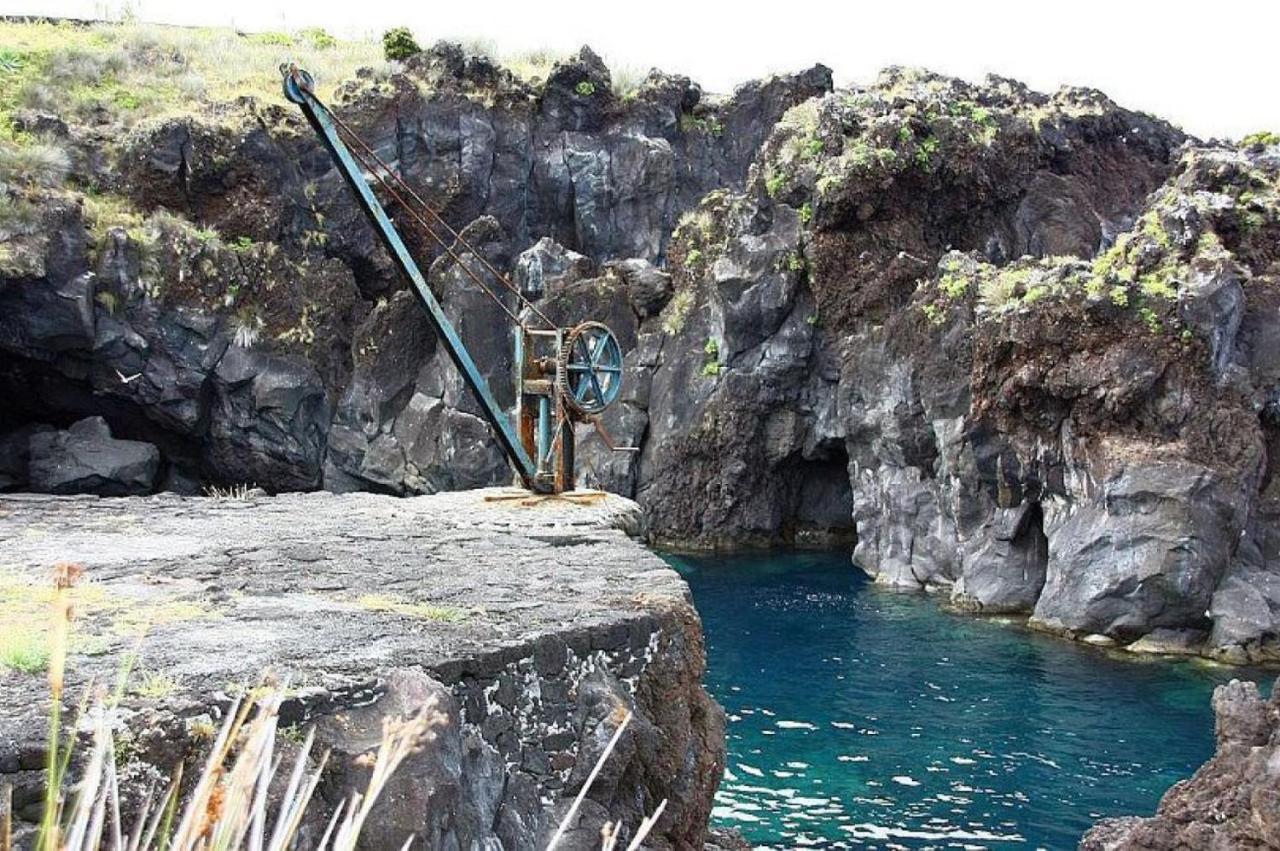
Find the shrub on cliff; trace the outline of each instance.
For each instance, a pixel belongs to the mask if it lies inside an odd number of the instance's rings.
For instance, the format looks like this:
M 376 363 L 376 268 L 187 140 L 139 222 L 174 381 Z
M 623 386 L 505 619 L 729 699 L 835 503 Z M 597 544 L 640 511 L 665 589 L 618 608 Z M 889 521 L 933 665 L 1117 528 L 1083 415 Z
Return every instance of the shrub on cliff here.
M 382 37 L 382 41 L 385 58 L 389 61 L 402 61 L 421 52 L 421 48 L 414 38 L 410 29 L 406 27 L 397 27 L 386 31 Z

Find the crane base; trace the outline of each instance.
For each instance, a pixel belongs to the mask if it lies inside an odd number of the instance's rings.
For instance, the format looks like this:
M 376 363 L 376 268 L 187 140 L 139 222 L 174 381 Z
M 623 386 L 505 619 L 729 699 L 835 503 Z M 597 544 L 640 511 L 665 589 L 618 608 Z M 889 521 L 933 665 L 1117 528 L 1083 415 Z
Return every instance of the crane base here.
M 531 507 L 543 504 L 549 501 L 581 505 L 592 505 L 607 497 L 607 492 L 596 490 L 577 490 L 558 493 L 540 493 L 520 488 L 511 488 L 498 493 L 486 494 L 483 498 L 485 502 L 512 504 L 522 507 Z

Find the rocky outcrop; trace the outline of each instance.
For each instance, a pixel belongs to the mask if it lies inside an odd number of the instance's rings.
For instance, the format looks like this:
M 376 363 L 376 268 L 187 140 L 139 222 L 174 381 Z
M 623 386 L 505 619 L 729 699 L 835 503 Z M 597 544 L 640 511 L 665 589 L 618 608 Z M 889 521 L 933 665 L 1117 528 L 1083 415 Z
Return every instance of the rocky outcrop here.
M 489 215 L 516 245 L 523 247 L 545 236 L 595 260 L 635 257 L 661 259 L 677 216 L 711 189 L 741 186 L 761 144 L 787 108 L 832 88 L 830 71 L 818 65 L 806 72 L 744 85 L 728 98 L 708 98 L 688 79 L 653 71 L 637 90 L 623 98 L 615 92 L 608 67 L 588 47 L 554 66 L 545 81 L 531 86 L 483 56 L 467 55 L 458 46 L 443 42 L 406 62 L 403 72 L 382 77 L 367 71 L 341 86 L 332 101 L 343 120 L 457 226 Z M 105 175 L 145 209 L 160 205 L 229 234 L 278 243 L 322 245 L 326 254 L 346 260 L 366 295 L 384 294 L 402 286 L 342 180 L 294 108 L 273 104 L 259 106 L 243 127 L 227 128 L 190 119 L 172 119 L 131 136 L 121 154 L 118 176 Z M 422 234 L 413 237 L 432 258 L 441 250 Z
M 849 505 L 856 532 L 855 561 L 883 584 L 943 592 L 957 608 L 983 613 L 1022 613 L 1034 626 L 1097 643 L 1134 644 L 1135 651 L 1195 652 L 1240 663 L 1275 658 L 1280 625 L 1265 542 L 1271 533 L 1269 453 L 1275 374 L 1257 355 L 1270 350 L 1273 305 L 1276 149 L 1177 148 L 1181 135 L 1084 91 L 1043 98 L 999 80 L 977 89 L 939 78 L 891 72 L 868 92 L 830 95 L 792 109 L 766 145 L 749 195 L 707 198 L 702 225 L 676 232 L 676 295 L 667 307 L 668 335 L 654 375 L 637 495 L 652 513 L 655 535 L 705 544 L 780 539 L 806 519 L 786 494 L 797 463 L 819 506 Z M 1069 193 L 1055 216 L 1033 218 L 1025 205 L 1050 185 Z M 679 413 L 654 416 L 668 369 Z M 1076 215 L 1102 224 L 1090 239 L 1071 243 Z M 1039 245 L 1080 257 L 1007 258 Z M 801 273 L 794 301 L 782 277 L 786 269 Z M 792 236 L 781 224 L 793 216 L 805 224 Z
M 363 312 L 350 272 L 337 261 L 316 259 L 294 262 L 271 244 L 232 245 L 173 216 L 158 214 L 131 234 L 120 228 L 108 229 L 91 248 L 84 207 L 52 199 L 43 209 L 45 225 L 58 239 L 41 231 L 14 241 L 25 260 L 0 279 L 0 383 L 9 401 L 5 417 L 47 423 L 98 415 L 106 417 L 117 435 L 158 445 L 168 464 L 213 484 L 255 483 L 274 490 L 315 488 L 320 484 L 333 398 L 349 382 L 352 319 Z
M 917 286 L 949 248 L 966 247 L 997 263 L 1026 251 L 1075 251 L 1086 257 L 1134 219 L 1145 195 L 1165 178 L 1181 133 L 1125 111 L 1093 92 L 1065 91 L 1050 99 L 1002 79 L 977 87 L 933 75 L 894 69 L 868 88 L 837 92 L 790 109 L 766 144 L 745 196 L 711 195 L 677 234 L 670 255 L 678 287 L 665 319 L 676 331 L 654 376 L 648 470 L 643 457 L 638 496 L 652 513 L 657 534 L 708 545 L 747 540 L 805 539 L 807 528 L 823 539 L 857 528 L 857 561 L 886 582 L 913 587 L 954 582 L 960 572 L 956 525 L 989 527 L 991 534 L 975 541 L 968 604 L 1011 611 L 1035 600 L 1039 589 L 1011 591 L 991 585 L 1002 572 L 1042 578 L 1039 513 L 999 516 L 978 484 L 978 472 L 999 460 L 985 447 L 967 447 L 972 326 L 957 323 L 937 332 L 920 314 L 904 311 Z M 664 374 L 677 390 L 674 409 L 656 429 L 653 408 Z M 1094 221 L 1096 233 L 1072 243 L 1079 218 Z M 689 501 L 712 506 L 690 512 Z M 1060 214 L 1033 215 L 1050 206 Z
M 1192 149 L 1183 154 L 1169 182 L 1153 195 L 1133 228 L 1090 264 L 1061 258 L 996 267 L 971 256 L 949 255 L 915 294 L 907 316 L 891 321 L 897 333 L 914 335 L 905 366 L 925 397 L 940 345 L 957 338 L 966 342 L 940 369 L 965 390 L 949 433 L 938 432 L 933 492 L 926 492 L 928 511 L 866 517 L 867 524 L 883 530 L 872 541 L 929 538 L 929 549 L 905 559 L 860 537 L 859 556 L 884 582 L 947 588 L 956 604 L 984 611 L 1004 609 L 1001 598 L 1011 595 L 1039 627 L 1069 635 L 1125 643 L 1156 634 L 1135 649 L 1188 648 L 1233 662 L 1273 658 L 1278 624 L 1268 592 L 1272 570 L 1257 540 L 1270 534 L 1270 440 L 1275 374 L 1257 356 L 1270 347 L 1274 268 L 1267 233 L 1276 220 L 1273 187 L 1279 161 L 1267 150 Z M 1031 510 L 1025 548 L 1000 555 L 1006 569 L 991 598 L 972 594 L 977 575 L 990 575 L 992 547 L 1003 550 L 1010 518 Z
M 37 221 L 11 235 L 0 282 L 0 391 L 16 400 L 12 426 L 104 415 L 121 435 L 154 443 L 183 477 L 217 485 L 253 483 L 272 491 L 367 488 L 407 494 L 504 482 L 510 477 L 445 356 L 395 299 L 404 287 L 337 171 L 296 109 L 245 102 L 217 118 L 183 117 L 144 122 L 128 134 L 111 127 L 79 128 L 29 115 L 25 126 L 71 152 L 70 184 L 108 193 L 77 202 L 74 194 L 6 183 L 7 196 Z M 489 61 L 442 42 L 389 77 L 363 73 L 340 88 L 334 108 L 456 226 L 475 221 L 467 235 L 484 242 L 486 256 L 504 270 L 535 239 L 559 254 L 519 271 L 529 293 L 538 296 L 560 261 L 576 273 L 613 258 L 661 262 L 677 216 L 713 187 L 742 187 L 749 165 L 774 124 L 789 107 L 832 88 L 825 68 L 743 86 L 728 98 L 705 97 L 689 80 L 655 72 L 630 96 L 615 94 L 607 67 L 587 48 L 556 66 L 546 81 L 532 86 Z M 449 262 L 430 274 L 468 344 L 482 353 L 500 400 L 510 402 L 510 339 L 501 316 Z M 441 249 L 423 234 L 405 229 L 425 268 Z M 663 284 L 649 280 L 648 311 L 662 306 Z M 400 338 L 415 350 L 387 354 Z
M 119 499 L 21 496 L 0 497 L 0 537 L 8 542 L 1 578 L 8 603 L 0 621 L 7 633 L 45 629 L 48 564 L 70 559 L 86 568 L 85 582 L 72 591 L 76 616 L 66 695 L 73 704 L 89 682 L 114 681 L 122 654 L 135 654 L 134 678 L 118 713 L 122 775 L 130 781 L 169 775 L 180 761 L 195 776 L 210 727 L 239 689 L 253 686 L 264 673 L 290 685 L 281 718 L 296 730 L 315 725 L 319 752 L 332 748 L 319 808 L 303 832 L 303 844 L 315 844 L 331 808 L 347 791 L 364 788 L 367 754 L 379 741 L 383 716 L 405 714 L 437 699 L 448 720 L 434 741 L 402 767 L 375 810 L 364 838 L 373 847 L 400 847 L 411 833 L 426 847 L 532 848 L 544 846 L 627 711 L 635 717 L 590 791 L 563 847 L 597 848 L 604 821 L 620 822 L 626 837 L 665 799 L 668 803 L 645 847 L 701 850 L 724 755 L 722 712 L 703 690 L 704 640 L 684 582 L 659 559 L 627 536 L 640 532 L 641 514 L 633 502 L 609 495 L 583 502 L 536 500 L 512 491 L 474 491 L 405 500 L 368 494 L 307 494 L 239 499 L 160 497 Z M 24 820 L 38 813 L 48 706 L 43 674 L 7 670 L 0 675 L 0 778 L 14 786 L 14 811 Z
M 1235 680 L 1214 690 L 1213 707 L 1216 714 L 1216 753 L 1191 778 L 1178 782 L 1164 795 L 1154 816 L 1106 819 L 1090 830 L 1080 844 L 1081 851 L 1127 851 L 1188 848 L 1223 849 L 1271 848 L 1280 846 L 1280 691 L 1274 688 L 1270 700 L 1261 698 L 1257 684 Z
M 1276 147 L 1200 145 L 1170 126 L 1081 88 L 1044 95 L 1001 77 L 976 85 L 912 69 L 890 69 L 869 85 L 833 91 L 825 68 L 743 86 L 727 99 L 707 96 L 688 80 L 655 72 L 627 96 L 614 92 L 606 66 L 586 49 L 532 83 L 451 45 L 437 45 L 390 74 L 362 73 L 339 87 L 334 108 L 492 263 L 560 324 L 606 320 L 625 346 L 624 396 L 601 419 L 614 442 L 640 451 L 616 454 L 583 425 L 577 447 L 580 481 L 639 499 L 655 540 L 687 547 L 854 544 L 856 562 L 885 585 L 937 591 L 963 611 L 1026 615 L 1035 626 L 1073 637 L 1241 661 L 1273 659 L 1280 634 L 1280 587 L 1274 562 L 1275 326 Z M 100 202 L 33 186 L 18 192 L 41 220 L 12 239 L 0 292 L 0 393 L 20 401 L 5 430 L 103 415 L 118 437 L 152 443 L 163 453 L 161 481 L 412 494 L 509 482 L 510 473 L 468 394 L 311 133 L 283 105 L 240 104 L 235 126 L 183 117 L 142 123 L 105 154 L 83 156 L 86 134 L 57 131 L 73 151 L 71 184 L 110 187 L 149 214 L 117 225 Z M 436 292 L 504 404 L 511 401 L 509 321 L 426 236 L 404 226 Z

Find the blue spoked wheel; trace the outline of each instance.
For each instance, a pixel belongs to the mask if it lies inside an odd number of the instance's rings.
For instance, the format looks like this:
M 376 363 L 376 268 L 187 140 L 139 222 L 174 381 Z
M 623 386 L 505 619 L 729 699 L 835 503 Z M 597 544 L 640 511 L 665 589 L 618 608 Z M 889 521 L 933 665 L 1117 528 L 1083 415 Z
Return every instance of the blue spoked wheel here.
M 286 98 L 296 104 L 302 104 L 306 101 L 303 91 L 309 92 L 313 90 L 314 81 L 312 75 L 305 70 L 293 68 L 286 64 L 281 66 L 281 70 L 283 77 L 283 91 Z
M 580 414 L 593 415 L 601 413 L 619 397 L 622 385 L 623 355 L 616 337 L 608 327 L 598 322 L 585 322 L 571 329 L 565 339 L 557 371 L 565 401 Z

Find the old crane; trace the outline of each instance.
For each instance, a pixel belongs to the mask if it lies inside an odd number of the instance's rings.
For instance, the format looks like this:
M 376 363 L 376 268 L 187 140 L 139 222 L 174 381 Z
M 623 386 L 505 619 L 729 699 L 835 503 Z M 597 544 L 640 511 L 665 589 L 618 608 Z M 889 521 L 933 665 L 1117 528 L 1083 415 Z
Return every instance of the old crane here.
M 566 329 L 551 321 L 479 252 L 470 246 L 403 178 L 315 95 L 311 74 L 291 64 L 281 65 L 285 98 L 298 105 L 328 151 L 396 265 L 404 273 L 428 315 L 433 328 L 480 404 L 480 408 L 525 488 L 544 494 L 574 490 L 574 423 L 593 423 L 611 450 L 634 451 L 613 446 L 597 417 L 620 396 L 624 358 L 616 335 L 601 322 L 587 321 Z M 383 189 L 414 225 L 435 241 L 475 285 L 498 304 L 514 324 L 515 404 L 514 424 L 503 410 L 375 193 L 374 184 Z M 505 288 L 523 308 L 511 309 L 493 285 Z M 459 250 L 474 258 L 479 270 L 464 262 Z

